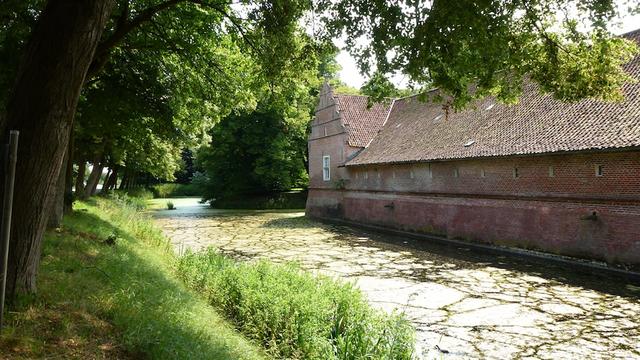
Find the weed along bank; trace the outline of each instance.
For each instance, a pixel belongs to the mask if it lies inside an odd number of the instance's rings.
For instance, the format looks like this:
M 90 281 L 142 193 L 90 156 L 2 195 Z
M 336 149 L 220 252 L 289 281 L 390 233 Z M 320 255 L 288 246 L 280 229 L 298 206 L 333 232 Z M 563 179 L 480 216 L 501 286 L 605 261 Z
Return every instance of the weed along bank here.
M 463 111 L 454 111 L 437 100 L 437 90 L 427 93 L 425 102 L 411 96 L 367 108 L 367 97 L 334 94 L 329 85 L 323 85 L 309 141 L 310 190 L 306 208 L 308 216 L 345 220 L 476 242 L 540 250 L 551 253 L 640 265 L 640 82 L 626 84 L 623 88 L 625 100 L 618 102 L 587 100 L 566 104 L 541 93 L 534 83 L 526 83 L 519 104 L 505 105 L 490 97 L 476 102 Z M 635 78 L 640 77 L 640 57 L 635 57 L 624 69 Z M 624 35 L 640 42 L 640 29 Z

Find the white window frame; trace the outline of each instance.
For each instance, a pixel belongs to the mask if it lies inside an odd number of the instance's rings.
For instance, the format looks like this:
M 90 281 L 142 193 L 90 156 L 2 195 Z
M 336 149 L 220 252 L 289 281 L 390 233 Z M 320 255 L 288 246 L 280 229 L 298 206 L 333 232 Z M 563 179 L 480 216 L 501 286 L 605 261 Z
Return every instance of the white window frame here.
M 330 155 L 324 155 L 322 158 L 322 164 L 323 180 L 326 181 L 330 181 Z

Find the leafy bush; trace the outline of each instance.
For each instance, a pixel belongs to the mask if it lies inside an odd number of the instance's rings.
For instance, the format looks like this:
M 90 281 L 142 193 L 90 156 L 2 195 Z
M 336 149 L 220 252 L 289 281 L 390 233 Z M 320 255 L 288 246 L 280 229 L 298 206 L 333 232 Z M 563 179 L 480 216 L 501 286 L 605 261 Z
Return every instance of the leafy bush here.
M 174 203 L 170 201 L 169 201 L 165 204 L 167 205 L 167 209 L 170 210 L 174 210 L 176 209 Z
M 275 265 L 263 261 L 255 263 L 239 263 L 229 259 L 210 249 L 206 252 L 195 254 L 187 254 L 178 260 L 178 273 L 189 286 L 206 296 L 211 304 L 225 315 L 248 337 L 262 344 L 273 357 L 280 358 L 311 359 L 412 359 L 414 345 L 414 331 L 404 316 L 396 314 L 388 315 L 372 309 L 359 291 L 351 285 L 340 283 L 328 277 L 311 275 L 302 271 L 295 265 Z
M 135 197 L 130 195 L 130 192 L 126 191 L 117 190 L 117 191 L 106 192 L 102 195 L 106 198 L 113 201 L 113 203 L 119 205 L 123 211 L 127 211 L 127 208 L 132 207 L 138 211 L 145 209 L 147 205 L 146 200 L 150 198 Z
M 144 200 L 151 199 L 153 198 L 153 194 L 149 189 L 142 187 L 137 187 L 139 188 L 135 188 L 123 190 L 118 190 L 114 192 L 119 193 L 124 193 L 128 195 L 129 197 L 134 198 L 138 198 Z
M 290 191 L 288 192 L 282 192 L 265 194 L 247 195 L 240 195 L 227 197 L 211 201 L 211 206 L 215 208 L 224 209 L 305 209 L 308 191 Z
M 153 194 L 154 199 L 155 198 L 180 197 L 185 196 L 200 196 L 201 192 L 199 191 L 199 187 L 195 184 L 187 184 L 167 183 L 164 184 L 160 184 L 150 187 L 150 190 Z

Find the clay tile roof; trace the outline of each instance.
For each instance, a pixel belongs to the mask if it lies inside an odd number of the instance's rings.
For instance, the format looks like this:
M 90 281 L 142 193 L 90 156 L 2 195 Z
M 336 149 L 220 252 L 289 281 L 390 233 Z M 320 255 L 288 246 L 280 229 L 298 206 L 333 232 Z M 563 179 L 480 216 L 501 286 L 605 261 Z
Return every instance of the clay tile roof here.
M 379 135 L 357 156 L 346 165 L 356 165 L 411 162 L 528 154 L 537 154 L 558 152 L 640 147 L 640 82 L 627 84 L 622 88 L 626 99 L 621 102 L 606 102 L 588 99 L 572 103 L 561 102 L 548 95 L 541 95 L 536 84 L 527 82 L 519 104 L 511 106 L 503 105 L 490 98 L 477 101 L 469 109 L 459 112 L 451 112 L 445 117 L 441 104 L 419 101 L 416 96 L 394 101 L 389 117 Z M 625 66 L 625 70 L 635 78 L 640 80 L 640 55 Z M 640 42 L 640 29 L 624 35 Z
M 370 109 L 367 109 L 367 97 L 358 95 L 344 95 L 339 94 L 334 95 L 343 123 L 347 129 L 349 145 L 356 147 L 366 147 L 372 139 L 376 136 L 383 125 L 386 119 L 390 109 L 391 102 L 374 104 Z

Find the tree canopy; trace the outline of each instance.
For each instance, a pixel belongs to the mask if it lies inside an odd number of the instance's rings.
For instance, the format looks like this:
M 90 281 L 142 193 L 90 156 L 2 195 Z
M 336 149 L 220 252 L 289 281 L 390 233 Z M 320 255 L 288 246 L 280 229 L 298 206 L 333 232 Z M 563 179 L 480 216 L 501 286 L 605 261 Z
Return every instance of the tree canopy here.
M 439 88 L 449 97 L 453 107 L 462 107 L 475 98 L 493 95 L 506 102 L 516 102 L 526 78 L 539 84 L 542 91 L 550 93 L 560 100 L 573 101 L 588 97 L 609 100 L 619 100 L 622 96 L 620 85 L 632 80 L 621 67 L 637 52 L 634 42 L 612 35 L 607 29 L 614 18 L 627 11 L 637 11 L 639 5 L 632 1 L 596 0 L 463 0 L 455 1 L 433 0 L 389 1 L 361 0 L 321 1 L 324 22 L 328 24 L 328 34 L 333 36 L 345 34 L 347 47 L 365 73 L 387 74 L 402 73 L 417 86 Z M 376 92 L 379 99 L 386 92 Z

